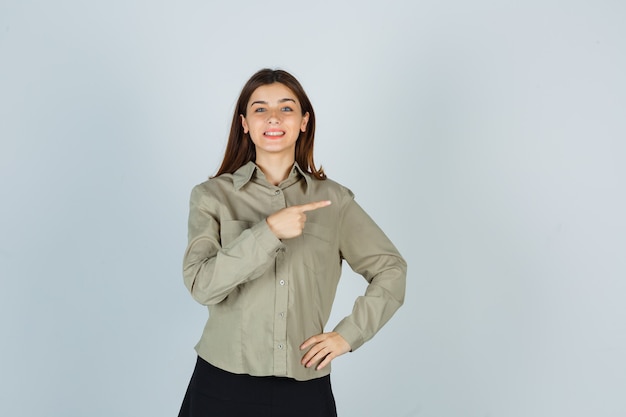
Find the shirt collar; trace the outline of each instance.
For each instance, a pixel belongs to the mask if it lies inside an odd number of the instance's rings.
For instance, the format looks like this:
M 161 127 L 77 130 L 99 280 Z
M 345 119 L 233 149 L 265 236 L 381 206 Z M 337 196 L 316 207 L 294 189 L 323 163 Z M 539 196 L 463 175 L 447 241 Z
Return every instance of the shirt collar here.
M 244 165 L 237 170 L 233 174 L 233 182 L 235 190 L 239 190 L 246 184 L 251 180 L 257 168 L 261 174 L 260 168 L 252 161 L 250 161 Z M 309 174 L 303 171 L 300 167 L 297 162 L 294 162 L 294 165 L 291 170 L 289 177 L 293 175 L 298 175 L 304 177 L 308 188 L 311 184 L 311 179 Z

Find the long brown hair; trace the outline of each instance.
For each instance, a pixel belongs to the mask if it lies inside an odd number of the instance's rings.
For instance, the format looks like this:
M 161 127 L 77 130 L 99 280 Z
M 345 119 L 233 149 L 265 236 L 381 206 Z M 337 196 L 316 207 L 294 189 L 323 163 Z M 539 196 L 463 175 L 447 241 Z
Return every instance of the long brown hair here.
M 301 169 L 311 174 L 316 178 L 322 180 L 327 178 L 322 168 L 318 169 L 315 167 L 313 153 L 315 129 L 315 115 L 312 105 L 303 88 L 294 76 L 283 70 L 262 69 L 253 75 L 244 86 L 237 102 L 233 117 L 227 145 L 221 166 L 215 176 L 227 173 L 232 173 L 250 161 L 256 161 L 256 150 L 248 134 L 244 133 L 241 121 L 241 115 L 246 116 L 248 102 L 251 96 L 258 87 L 275 83 L 281 83 L 291 90 L 296 96 L 301 106 L 302 114 L 310 113 L 305 133 L 300 131 L 295 148 L 295 160 Z

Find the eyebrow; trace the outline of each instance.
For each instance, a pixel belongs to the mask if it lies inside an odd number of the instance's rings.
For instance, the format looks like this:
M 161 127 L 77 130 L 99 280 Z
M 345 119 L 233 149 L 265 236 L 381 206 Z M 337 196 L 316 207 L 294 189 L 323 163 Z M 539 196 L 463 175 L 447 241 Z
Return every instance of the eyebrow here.
M 279 103 L 292 102 L 295 104 L 296 102 L 294 99 L 290 98 L 283 98 L 278 101 Z M 251 103 L 250 102 L 250 106 L 252 106 L 256 104 L 260 104 L 267 105 L 268 103 L 268 102 L 260 100 L 258 100 Z

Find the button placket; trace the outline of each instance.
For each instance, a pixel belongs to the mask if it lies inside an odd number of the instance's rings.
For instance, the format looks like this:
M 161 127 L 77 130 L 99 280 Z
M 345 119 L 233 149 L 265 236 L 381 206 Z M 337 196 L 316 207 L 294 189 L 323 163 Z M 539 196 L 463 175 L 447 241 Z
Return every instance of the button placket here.
M 286 207 L 285 193 L 281 189 L 277 188 L 269 191 L 271 206 L 272 211 L 277 211 Z
M 275 260 L 275 305 L 274 336 L 274 371 L 276 375 L 287 375 L 287 320 L 285 319 L 287 310 L 289 293 L 288 288 L 288 269 L 285 257 L 285 251 L 282 247 Z

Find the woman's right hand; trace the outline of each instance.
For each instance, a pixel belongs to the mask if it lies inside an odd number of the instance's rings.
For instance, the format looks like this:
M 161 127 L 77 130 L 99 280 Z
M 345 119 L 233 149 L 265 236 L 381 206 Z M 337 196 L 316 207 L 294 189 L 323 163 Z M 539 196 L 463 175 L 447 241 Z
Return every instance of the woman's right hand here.
M 288 239 L 296 237 L 302 234 L 306 221 L 306 212 L 316 210 L 328 206 L 332 202 L 328 200 L 324 200 L 301 205 L 288 207 L 280 210 L 274 213 L 267 218 L 266 221 L 270 229 L 278 239 Z

